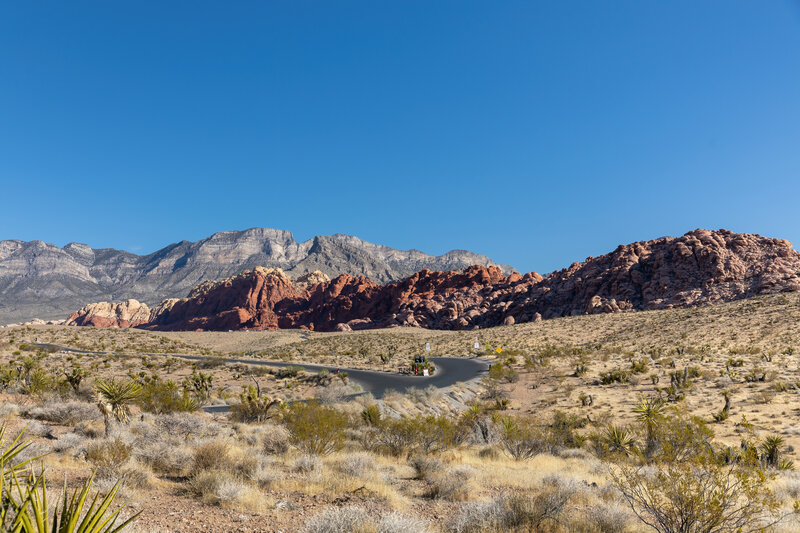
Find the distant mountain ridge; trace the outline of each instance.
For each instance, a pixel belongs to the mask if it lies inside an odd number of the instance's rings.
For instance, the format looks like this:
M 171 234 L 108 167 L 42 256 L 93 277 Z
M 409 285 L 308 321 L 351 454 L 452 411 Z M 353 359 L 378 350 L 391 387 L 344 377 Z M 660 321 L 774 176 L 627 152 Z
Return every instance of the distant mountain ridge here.
M 414 249 L 405 251 L 371 243 L 349 235 L 316 236 L 304 242 L 297 242 L 290 231 L 265 228 L 252 228 L 247 230 L 219 232 L 197 242 L 182 241 L 143 256 L 111 248 L 95 249 L 81 243 L 70 243 L 62 248 L 39 241 L 0 240 L 0 324 L 34 318 L 61 318 L 90 301 L 134 299 L 154 305 L 164 299 L 185 297 L 193 286 L 203 282 L 223 279 L 258 266 L 278 268 L 295 277 L 315 271 L 334 277 L 343 274 L 367 277 L 379 283 L 398 281 L 422 269 L 439 270 L 458 270 L 473 265 L 497 266 L 506 274 L 515 271 L 511 266 L 497 264 L 486 256 L 463 250 L 453 250 L 437 257 Z
M 613 251 L 543 277 L 536 273 L 504 275 L 498 267 L 472 266 L 462 271 L 420 271 L 398 282 L 380 285 L 363 276 L 342 275 L 330 280 L 322 272 L 293 279 L 280 270 L 258 267 L 219 282 L 201 284 L 186 298 L 165 300 L 152 309 L 134 300 L 120 303 L 100 302 L 84 306 L 69 317 L 67 325 L 110 327 L 137 327 L 155 330 L 228 330 L 301 328 L 320 331 L 348 330 L 406 326 L 440 329 L 475 329 L 575 315 L 691 307 L 767 294 L 800 291 L 800 255 L 788 241 L 748 234 L 698 229 L 677 238 L 667 237 L 621 245 Z

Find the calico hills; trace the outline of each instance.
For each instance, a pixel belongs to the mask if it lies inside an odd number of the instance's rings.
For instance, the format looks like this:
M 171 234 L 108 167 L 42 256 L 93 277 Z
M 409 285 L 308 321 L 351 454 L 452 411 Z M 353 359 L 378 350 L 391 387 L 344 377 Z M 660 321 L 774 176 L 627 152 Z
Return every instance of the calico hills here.
M 51 319 L 62 318 L 91 301 L 135 299 L 153 305 L 164 299 L 185 297 L 196 284 L 227 278 L 257 266 L 280 269 L 294 277 L 318 271 L 332 278 L 342 274 L 366 277 L 378 283 L 395 282 L 423 269 L 448 271 L 462 269 L 472 265 L 497 266 L 505 273 L 513 273 L 513 268 L 495 263 L 486 256 L 463 250 L 454 250 L 439 256 L 430 255 L 417 250 L 404 251 L 364 241 L 356 237 L 342 234 L 315 237 L 298 243 L 289 231 L 262 228 L 220 232 L 199 241 L 174 243 L 146 256 L 109 248 L 94 249 L 85 244 L 71 243 L 62 248 L 40 241 L 0 240 L 0 324 L 34 318 Z
M 396 282 L 379 284 L 364 276 L 342 274 L 331 280 L 321 270 L 293 278 L 280 269 L 257 267 L 221 281 L 199 283 L 185 299 L 166 299 L 153 309 L 133 299 L 122 303 L 103 302 L 87 305 L 71 315 L 67 324 L 106 327 L 136 327 L 158 330 L 176 330 L 305 329 L 321 331 L 339 331 L 406 326 L 436 329 L 477 329 L 575 315 L 692 307 L 768 294 L 800 291 L 800 256 L 788 241 L 748 234 L 698 229 L 677 238 L 669 237 L 623 245 L 608 254 L 591 258 L 544 277 L 534 272 L 523 275 L 515 272 L 507 275 L 497 266 L 474 265 L 463 270 L 435 271 L 424 269 Z

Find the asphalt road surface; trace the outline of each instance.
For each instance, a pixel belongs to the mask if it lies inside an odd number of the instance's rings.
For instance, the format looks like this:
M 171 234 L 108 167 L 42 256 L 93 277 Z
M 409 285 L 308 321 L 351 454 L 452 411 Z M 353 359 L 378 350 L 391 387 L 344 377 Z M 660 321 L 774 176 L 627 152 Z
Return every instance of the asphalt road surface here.
M 390 372 L 353 369 L 319 365 L 249 359 L 222 358 L 226 361 L 254 365 L 277 367 L 297 366 L 311 372 L 317 372 L 325 368 L 334 374 L 338 371 L 347 372 L 348 378 L 362 387 L 364 391 L 372 394 L 377 399 L 381 399 L 389 390 L 404 393 L 413 388 L 423 389 L 428 387 L 445 388 L 460 382 L 468 381 L 481 376 L 488 372 L 489 365 L 486 361 L 476 358 L 454 357 L 430 358 L 437 370 L 433 376 L 414 376 Z M 193 360 L 208 359 L 208 356 L 177 354 L 147 354 L 154 356 L 170 356 Z M 46 345 L 52 349 L 57 348 L 65 351 L 87 353 L 97 353 L 51 345 Z M 209 406 L 204 409 L 210 412 L 226 411 L 229 406 Z
M 380 371 L 374 371 L 344 368 L 329 366 L 305 364 L 298 363 L 226 358 L 230 362 L 277 367 L 297 366 L 311 372 L 317 372 L 325 368 L 334 374 L 338 371 L 346 372 L 350 380 L 359 384 L 365 391 L 370 393 L 376 398 L 382 398 L 387 391 L 394 390 L 402 393 L 411 388 L 426 388 L 432 385 L 438 388 L 444 388 L 460 382 L 468 381 L 480 376 L 488 371 L 489 364 L 481 359 L 449 357 L 430 358 L 437 370 L 433 376 L 416 376 Z M 173 356 L 197 360 L 206 359 L 207 357 L 174 354 Z

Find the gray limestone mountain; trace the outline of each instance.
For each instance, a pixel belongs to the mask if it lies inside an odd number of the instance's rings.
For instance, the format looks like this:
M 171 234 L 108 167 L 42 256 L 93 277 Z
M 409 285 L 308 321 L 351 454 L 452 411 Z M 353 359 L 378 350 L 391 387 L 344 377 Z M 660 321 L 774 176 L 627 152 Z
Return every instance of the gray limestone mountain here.
M 515 271 L 507 265 L 498 265 L 486 256 L 462 250 L 454 250 L 438 257 L 415 250 L 404 251 L 371 243 L 349 235 L 317 236 L 303 242 L 297 242 L 289 231 L 261 228 L 241 231 L 225 231 L 196 242 L 183 241 L 169 245 L 151 254 L 142 256 L 115 249 L 94 249 L 84 244 L 70 243 L 62 248 L 39 241 L 0 240 L 0 324 L 34 318 L 61 318 L 89 302 L 135 299 L 153 306 L 164 299 L 185 297 L 192 287 L 202 282 L 223 279 L 258 266 L 283 269 L 289 276 L 296 277 L 318 270 L 331 277 L 344 273 L 368 277 L 376 282 L 385 283 L 400 280 L 422 269 L 439 270 L 462 269 L 472 265 L 499 266 L 506 274 Z

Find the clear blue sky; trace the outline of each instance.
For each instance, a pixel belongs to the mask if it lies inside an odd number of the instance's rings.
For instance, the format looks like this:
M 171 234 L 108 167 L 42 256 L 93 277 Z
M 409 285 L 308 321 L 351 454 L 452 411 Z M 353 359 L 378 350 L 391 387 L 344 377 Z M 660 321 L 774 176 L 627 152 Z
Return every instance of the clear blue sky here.
M 568 2 L 371 1 L 193 2 L 24 1 L 0 3 L 0 239 L 40 239 L 60 245 L 73 241 L 146 253 L 178 240 L 197 240 L 217 231 L 262 226 L 292 230 L 298 240 L 339 232 L 399 248 L 417 248 L 434 254 L 465 247 L 526 271 L 548 272 L 631 241 L 680 234 L 697 227 L 721 228 L 787 238 L 800 245 L 800 4 L 796 1 L 688 1 Z

